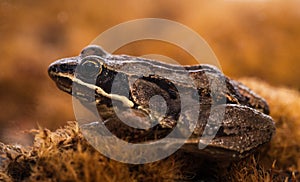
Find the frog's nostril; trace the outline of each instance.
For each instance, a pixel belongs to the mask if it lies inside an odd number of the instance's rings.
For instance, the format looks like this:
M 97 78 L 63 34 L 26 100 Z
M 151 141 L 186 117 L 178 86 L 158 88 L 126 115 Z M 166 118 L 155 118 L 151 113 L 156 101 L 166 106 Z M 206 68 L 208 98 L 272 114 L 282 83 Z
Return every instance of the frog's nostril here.
M 48 69 L 48 73 L 57 73 L 58 71 L 58 69 L 56 65 L 51 65 Z

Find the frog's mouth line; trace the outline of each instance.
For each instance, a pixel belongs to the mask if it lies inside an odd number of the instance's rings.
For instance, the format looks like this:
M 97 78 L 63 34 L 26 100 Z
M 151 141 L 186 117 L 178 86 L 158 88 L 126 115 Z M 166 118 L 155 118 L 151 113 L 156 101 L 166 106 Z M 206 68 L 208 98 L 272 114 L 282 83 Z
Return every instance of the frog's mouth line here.
M 65 74 L 61 73 L 56 73 L 55 76 L 57 81 L 56 83 L 59 88 L 64 91 L 75 96 L 84 97 L 92 97 L 87 93 L 85 94 L 84 92 L 74 91 L 77 90 L 83 90 L 81 89 L 75 89 L 73 88 L 74 86 L 79 87 L 83 87 L 86 89 L 93 90 L 99 95 L 113 100 L 117 100 L 123 103 L 124 106 L 132 108 L 133 106 L 134 108 L 134 103 L 126 97 L 121 95 L 113 94 L 105 92 L 102 88 L 93 84 L 87 83 L 78 78 L 74 77 L 74 75 Z

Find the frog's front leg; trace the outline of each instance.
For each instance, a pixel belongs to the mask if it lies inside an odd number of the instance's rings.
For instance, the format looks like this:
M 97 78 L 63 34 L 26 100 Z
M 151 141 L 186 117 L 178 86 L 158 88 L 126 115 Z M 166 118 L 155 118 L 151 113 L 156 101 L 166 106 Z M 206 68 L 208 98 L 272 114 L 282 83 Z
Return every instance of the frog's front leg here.
M 94 122 L 85 123 L 87 124 L 83 124 L 79 127 L 84 128 L 89 128 L 94 127 L 100 124 L 100 122 L 98 121 L 92 121 Z
M 175 86 L 171 82 L 166 79 L 161 79 L 163 78 L 158 79 L 153 77 L 146 77 L 135 80 L 133 84 L 130 91 L 133 102 L 140 106 L 136 108 L 146 111 L 150 118 L 153 122 L 159 124 L 163 128 L 173 128 L 176 126 L 178 118 L 180 113 L 181 107 L 180 99 L 178 91 Z

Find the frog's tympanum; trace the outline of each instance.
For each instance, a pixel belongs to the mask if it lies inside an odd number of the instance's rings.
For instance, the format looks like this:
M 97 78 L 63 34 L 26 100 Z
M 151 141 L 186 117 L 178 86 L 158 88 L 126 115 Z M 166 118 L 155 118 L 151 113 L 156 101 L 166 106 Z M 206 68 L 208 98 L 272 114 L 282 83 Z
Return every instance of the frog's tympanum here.
M 51 64 L 48 70 L 50 76 L 61 90 L 71 94 L 82 102 L 95 102 L 98 112 L 109 131 L 119 138 L 132 143 L 144 142 L 162 139 L 170 133 L 175 126 L 181 124 L 192 130 L 190 136 L 182 147 L 186 152 L 220 159 L 240 159 L 250 154 L 271 140 L 272 136 L 275 132 L 274 122 L 269 115 L 269 108 L 265 100 L 256 94 L 244 85 L 225 76 L 215 67 L 208 65 L 180 66 L 132 56 L 122 55 L 111 55 L 98 46 L 87 46 L 79 56 L 61 59 Z M 201 150 L 197 147 L 204 132 L 206 126 L 213 127 L 216 122 L 220 124 L 216 133 L 205 149 Z M 221 87 L 212 92 L 210 80 L 222 80 L 223 84 L 215 84 L 214 87 Z M 179 92 L 183 92 L 189 97 L 182 102 Z M 220 111 L 225 113 L 217 122 L 215 118 Z M 95 95 L 86 94 L 88 90 L 92 90 Z M 183 79 L 187 75 L 190 79 L 190 83 Z M 199 102 L 198 107 L 189 103 Z M 73 90 L 76 83 L 77 91 Z M 192 110 L 198 109 L 198 113 Z M 194 122 L 194 126 L 188 125 Z M 176 136 L 180 138 L 180 132 Z M 191 118 L 196 118 L 192 122 Z

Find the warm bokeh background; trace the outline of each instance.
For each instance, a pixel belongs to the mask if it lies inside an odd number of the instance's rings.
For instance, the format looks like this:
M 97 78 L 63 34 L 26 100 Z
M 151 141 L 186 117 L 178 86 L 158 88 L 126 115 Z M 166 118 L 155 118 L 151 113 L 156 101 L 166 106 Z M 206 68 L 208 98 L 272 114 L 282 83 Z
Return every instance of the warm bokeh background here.
M 196 0 L 182 1 L 165 0 L 161 1 L 146 0 L 140 1 L 106 1 L 92 0 L 82 1 L 76 0 L 44 1 L 28 0 L 24 1 L 10 0 L 0 0 L 0 36 L 1 40 L 0 47 L 0 100 L 0 141 L 30 144 L 28 139 L 19 132 L 39 125 L 53 129 L 59 127 L 68 120 L 74 120 L 71 97 L 57 89 L 53 82 L 48 78 L 47 68 L 50 63 L 59 58 L 76 55 L 100 33 L 117 24 L 133 19 L 153 17 L 174 20 L 186 25 L 200 34 L 209 44 L 216 54 L 225 73 L 234 78 L 249 76 L 262 79 L 274 85 L 282 85 L 300 90 L 300 75 L 298 71 L 300 56 L 300 1 L 232 1 L 223 1 L 205 2 Z M 166 45 L 159 46 L 159 43 L 150 41 L 146 46 L 141 43 L 134 43 L 119 50 L 118 53 L 138 55 L 150 53 L 158 53 L 167 55 L 187 65 L 188 61 L 185 54 L 178 53 L 178 48 Z

